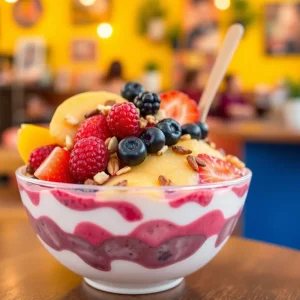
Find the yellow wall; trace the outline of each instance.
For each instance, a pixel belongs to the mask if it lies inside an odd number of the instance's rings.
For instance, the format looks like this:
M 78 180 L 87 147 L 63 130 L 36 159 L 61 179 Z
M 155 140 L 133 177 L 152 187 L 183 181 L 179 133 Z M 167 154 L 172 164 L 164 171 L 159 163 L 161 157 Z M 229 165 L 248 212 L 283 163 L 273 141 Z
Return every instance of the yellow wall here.
M 264 8 L 264 4 L 272 2 L 272 3 L 277 2 L 285 3 L 290 0 L 249 0 L 259 15 L 255 25 L 251 26 L 247 32 L 236 54 L 235 55 L 230 67 L 230 71 L 234 72 L 240 75 L 246 88 L 251 88 L 258 83 L 262 83 L 275 84 L 278 78 L 287 76 L 296 79 L 300 79 L 300 54 L 296 56 L 275 57 L 264 55 L 264 17 L 263 12 Z M 223 15 L 224 19 L 227 17 Z
M 40 22 L 31 29 L 24 29 L 20 27 L 13 21 L 11 10 L 12 5 L 0 0 L 0 31 L 0 51 L 12 52 L 16 38 L 21 36 L 44 35 L 51 50 L 51 59 L 50 63 L 54 71 L 62 67 L 71 67 L 69 51 L 71 39 L 86 36 L 97 39 L 99 46 L 99 58 L 96 66 L 76 64 L 75 69 L 97 68 L 105 69 L 112 59 L 120 59 L 124 64 L 127 78 L 134 78 L 140 75 L 146 62 L 150 60 L 157 61 L 162 69 L 164 81 L 163 86 L 167 89 L 170 85 L 172 66 L 172 52 L 167 44 L 160 44 L 156 45 L 137 35 L 136 30 L 136 16 L 138 7 L 142 0 L 113 0 L 112 24 L 114 29 L 113 36 L 107 40 L 101 40 L 97 38 L 95 25 L 83 26 L 76 27 L 71 24 L 70 0 L 42 0 L 45 12 Z M 300 77 L 300 56 L 278 58 L 269 57 L 264 54 L 263 37 L 263 15 L 261 14 L 255 25 L 250 28 L 238 50 L 231 65 L 230 70 L 242 76 L 245 87 L 250 88 L 259 83 L 275 83 L 278 78 L 283 76 Z M 163 0 L 164 5 L 168 7 L 168 23 L 173 24 L 181 17 L 183 0 Z M 264 3 L 270 2 L 270 0 L 250 0 L 257 11 L 262 13 Z M 227 12 L 222 12 L 222 25 L 226 24 Z
M 45 13 L 39 23 L 30 29 L 24 29 L 20 27 L 14 22 L 11 11 L 12 5 L 0 0 L 0 26 L 1 30 L 0 41 L 0 51 L 8 52 L 12 52 L 16 39 L 21 36 L 40 35 L 44 35 L 51 49 L 51 59 L 50 63 L 54 71 L 64 66 L 71 66 L 69 51 L 70 51 L 70 40 L 74 38 L 86 36 L 97 39 L 99 46 L 99 58 L 96 66 L 105 70 L 112 59 L 119 59 L 123 62 L 126 72 L 125 76 L 128 78 L 134 78 L 141 75 L 144 66 L 149 60 L 157 62 L 160 66 L 164 75 L 163 87 L 167 87 L 170 85 L 171 63 L 172 50 L 165 44 L 159 44 L 155 45 L 137 34 L 136 19 L 137 11 L 142 0 L 113 0 L 112 23 L 114 30 L 112 37 L 106 40 L 101 40 L 97 38 L 96 29 L 97 25 L 79 26 L 73 26 L 71 23 L 71 15 L 70 8 L 71 0 L 42 0 Z M 164 5 L 168 8 L 168 23 L 172 25 L 180 14 L 181 6 L 181 0 L 163 0 Z M 80 65 L 76 64 L 75 69 L 89 68 L 94 68 L 94 65 Z

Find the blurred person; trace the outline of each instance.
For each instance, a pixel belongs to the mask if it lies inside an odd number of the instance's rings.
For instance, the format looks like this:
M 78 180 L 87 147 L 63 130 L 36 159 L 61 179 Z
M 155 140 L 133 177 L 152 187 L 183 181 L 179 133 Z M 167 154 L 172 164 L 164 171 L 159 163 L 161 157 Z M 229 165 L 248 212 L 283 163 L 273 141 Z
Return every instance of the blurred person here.
M 31 95 L 29 99 L 28 99 L 26 103 L 25 114 L 25 121 L 26 123 L 39 124 L 45 124 L 50 122 L 52 117 L 53 111 L 46 101 L 42 98 L 37 95 Z
M 125 83 L 125 81 L 123 77 L 123 68 L 121 62 L 117 60 L 116 60 L 111 63 L 106 75 L 104 76 L 100 85 L 103 90 L 114 93 L 120 93 L 120 91 L 122 87 Z
M 193 69 L 189 69 L 191 70 L 187 70 L 184 76 L 183 83 L 181 90 L 182 92 L 186 94 L 198 104 L 203 91 L 203 74 L 201 70 Z
M 219 95 L 215 108 L 215 112 L 216 116 L 226 119 L 239 119 L 253 117 L 254 115 L 254 111 L 253 107 L 248 104 L 246 99 L 242 93 L 241 86 L 239 78 L 233 75 L 227 75 L 225 78 L 225 87 L 224 92 Z

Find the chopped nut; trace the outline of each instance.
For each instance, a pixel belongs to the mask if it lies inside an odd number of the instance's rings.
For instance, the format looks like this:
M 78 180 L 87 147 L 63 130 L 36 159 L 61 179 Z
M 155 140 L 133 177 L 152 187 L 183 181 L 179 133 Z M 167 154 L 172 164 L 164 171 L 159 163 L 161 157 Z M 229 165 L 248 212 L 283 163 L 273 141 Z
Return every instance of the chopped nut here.
M 97 107 L 98 111 L 102 112 L 104 110 L 105 106 L 106 105 L 99 104 Z
M 128 184 L 128 180 L 123 180 L 118 183 L 113 186 L 127 186 Z
M 108 173 L 112 176 L 117 175 L 115 174 L 119 171 L 120 165 L 119 161 L 117 157 L 111 157 L 113 158 L 109 158 L 111 159 L 109 160 L 107 169 Z
M 157 122 L 154 116 L 150 115 L 148 115 L 144 118 L 148 121 L 149 124 L 156 124 Z
M 157 152 L 158 157 L 159 156 L 161 156 L 168 150 L 168 146 L 166 144 L 162 149 Z
M 189 155 L 188 157 L 187 155 L 187 160 L 189 165 L 194 171 L 198 171 L 199 167 L 198 169 L 198 163 L 197 165 L 196 158 L 193 156 Z
M 159 184 L 162 186 L 168 186 L 172 185 L 172 181 L 166 178 L 165 176 L 161 175 L 158 177 Z
M 235 156 L 231 155 L 227 155 L 225 158 L 225 160 L 235 166 L 239 169 L 241 169 L 245 168 L 245 164 L 238 158 Z
M 197 164 L 201 167 L 206 167 L 206 165 L 199 157 L 195 157 L 196 161 Z
M 34 174 L 34 170 L 32 166 L 29 164 L 28 164 L 26 168 L 26 172 L 27 174 L 32 176 Z
M 112 137 L 109 141 L 108 145 L 107 147 L 110 153 L 112 154 L 116 152 L 118 147 L 118 139 L 116 137 Z
M 111 139 L 112 138 L 108 138 L 105 140 L 105 144 L 107 148 L 109 144 L 109 143 Z
M 138 114 L 140 117 L 140 109 L 138 108 L 136 108 Z
M 105 106 L 103 112 L 104 115 L 107 115 L 111 109 L 113 107 L 111 106 Z
M 116 102 L 115 100 L 108 100 L 103 104 L 106 106 L 112 106 L 117 103 Z
M 75 117 L 70 114 L 68 114 L 65 116 L 65 120 L 69 125 L 76 126 L 79 124 L 79 120 Z
M 187 140 L 191 140 L 192 138 L 190 134 L 185 134 L 181 136 L 180 140 L 183 141 Z
M 172 145 L 172 150 L 176 153 L 184 155 L 189 154 L 193 153 L 192 152 L 191 150 L 182 146 L 174 145 L 173 147 Z
M 127 166 L 123 168 L 116 172 L 116 174 L 117 176 L 125 174 L 131 171 L 131 168 Z
M 95 182 L 100 185 L 104 184 L 110 177 L 109 175 L 104 172 L 100 172 L 96 174 L 93 179 L 94 179 Z
M 166 118 L 166 113 L 164 109 L 160 109 L 155 115 L 156 116 L 154 116 L 157 121 L 160 121 Z
M 146 127 L 148 123 L 148 121 L 143 118 L 140 118 L 139 123 L 141 129 L 146 128 Z
M 67 135 L 65 139 L 65 145 L 68 151 L 70 151 L 74 146 L 74 142 L 72 138 L 68 135 Z
M 97 184 L 94 180 L 90 179 L 87 179 L 84 183 L 84 185 L 97 185 Z
M 85 117 L 85 119 L 89 118 L 93 116 L 95 116 L 101 114 L 101 112 L 97 109 L 95 109 L 91 111 L 87 113 L 86 113 L 84 117 Z

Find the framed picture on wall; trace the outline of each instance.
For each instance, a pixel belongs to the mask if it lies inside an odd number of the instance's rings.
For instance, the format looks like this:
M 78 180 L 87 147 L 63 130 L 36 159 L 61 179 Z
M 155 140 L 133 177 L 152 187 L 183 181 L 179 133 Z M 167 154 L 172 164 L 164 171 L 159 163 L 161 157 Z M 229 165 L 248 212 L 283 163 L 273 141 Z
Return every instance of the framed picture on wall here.
M 111 0 L 72 0 L 72 20 L 73 24 L 89 24 L 103 22 L 107 22 L 110 20 L 111 10 Z
M 296 2 L 283 3 L 272 3 L 266 5 L 265 14 L 265 45 L 266 53 L 270 55 L 285 55 L 300 54 L 300 1 Z
M 15 51 L 15 64 L 14 66 L 17 78 L 22 81 L 27 82 L 34 81 L 38 81 L 43 75 L 46 69 L 46 44 L 44 38 L 40 37 L 30 37 L 26 38 L 22 38 L 17 41 Z
M 97 41 L 93 39 L 89 39 L 84 38 L 80 39 L 74 39 L 71 43 L 71 60 L 74 62 L 82 62 L 91 63 L 96 61 L 98 56 Z

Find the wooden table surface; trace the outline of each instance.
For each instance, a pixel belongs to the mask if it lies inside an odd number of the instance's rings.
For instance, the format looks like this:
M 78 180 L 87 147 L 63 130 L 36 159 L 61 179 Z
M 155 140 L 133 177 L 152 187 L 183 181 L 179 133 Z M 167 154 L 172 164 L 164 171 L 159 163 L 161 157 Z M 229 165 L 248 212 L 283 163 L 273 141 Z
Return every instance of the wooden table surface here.
M 0 210 L 0 300 L 118 300 L 141 299 L 150 300 L 154 299 L 161 300 L 169 299 L 174 300 L 202 300 L 211 299 L 229 300 L 248 299 L 259 300 L 282 299 L 287 300 L 300 299 L 300 253 L 295 251 L 232 237 L 215 259 L 201 270 L 186 278 L 185 282 L 172 290 L 154 295 L 138 296 L 126 296 L 109 294 L 95 290 L 84 283 L 80 277 L 69 271 L 54 260 L 40 244 L 27 222 L 24 211 L 17 205 L 12 205 Z

